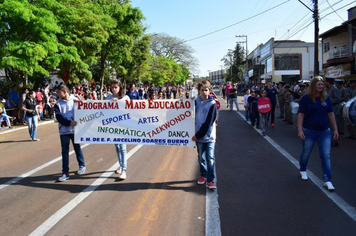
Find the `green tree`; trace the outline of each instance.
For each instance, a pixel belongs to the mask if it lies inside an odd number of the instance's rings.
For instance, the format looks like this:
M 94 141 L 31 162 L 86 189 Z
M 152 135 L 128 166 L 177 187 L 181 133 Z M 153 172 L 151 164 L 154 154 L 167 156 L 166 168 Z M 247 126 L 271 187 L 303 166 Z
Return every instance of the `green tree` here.
M 105 25 L 105 28 L 108 33 L 108 39 L 102 46 L 102 48 L 97 55 L 100 68 L 100 78 L 101 84 L 103 87 L 105 70 L 111 73 L 115 71 L 119 77 L 124 79 L 124 84 L 129 71 L 129 63 L 133 61 L 133 56 L 134 48 L 139 39 L 143 36 L 144 31 L 141 22 L 143 16 L 140 10 L 131 6 L 130 1 L 100 0 L 95 2 L 101 7 L 104 14 L 109 15 L 114 22 L 115 23 Z
M 178 63 L 189 69 L 193 73 L 195 73 L 199 64 L 197 59 L 193 56 L 194 50 L 187 44 L 183 40 L 176 37 L 169 36 L 168 34 L 163 33 L 159 34 L 153 34 L 150 46 L 150 48 L 154 56 L 160 57 L 161 56 L 168 58 L 172 58 Z
M 229 69 L 229 73 L 226 74 L 226 76 L 227 80 L 231 80 L 233 82 L 237 82 L 242 79 L 242 76 L 245 68 L 244 51 L 240 44 L 238 43 L 237 43 L 234 50 L 229 50 L 229 52 L 220 60 L 224 63 L 225 67 Z M 232 73 L 232 79 L 231 76 L 231 71 Z
M 51 10 L 56 16 L 59 24 L 62 30 L 57 36 L 60 42 L 64 46 L 60 48 L 59 56 L 55 59 L 59 60 L 59 76 L 65 73 L 69 73 L 69 83 L 78 83 L 80 80 L 85 79 L 90 80 L 92 77 L 89 67 L 95 63 L 98 59 L 97 55 L 101 50 L 103 44 L 107 42 L 108 36 L 106 28 L 114 25 L 114 21 L 102 11 L 100 4 L 96 1 L 76 0 L 58 0 L 53 2 L 48 0 L 43 2 L 43 0 L 39 2 L 45 7 Z
M 47 68 L 55 69 L 59 65 L 59 60 L 53 60 L 61 46 L 58 41 L 56 35 L 62 30 L 58 25 L 55 17 L 52 12 L 46 9 L 30 3 L 25 0 L 5 0 L 0 5 L 0 51 L 2 55 L 0 59 L 0 68 L 5 68 L 10 74 L 11 79 L 15 80 L 19 85 L 19 78 L 25 86 L 27 75 L 32 75 L 36 73 L 44 75 L 49 75 Z

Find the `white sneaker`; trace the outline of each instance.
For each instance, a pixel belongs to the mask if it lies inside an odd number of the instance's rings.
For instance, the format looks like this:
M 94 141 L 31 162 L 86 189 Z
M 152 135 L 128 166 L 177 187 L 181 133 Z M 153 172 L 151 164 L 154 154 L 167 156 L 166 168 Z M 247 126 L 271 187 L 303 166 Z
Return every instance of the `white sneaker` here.
M 120 175 L 122 172 L 122 170 L 121 165 L 115 172 L 115 173 Z
M 330 181 L 328 181 L 324 183 L 324 187 L 325 187 L 330 191 L 334 191 L 335 189 L 335 188 Z
M 126 173 L 127 172 L 123 172 L 119 175 L 119 179 L 122 179 L 123 180 L 127 178 Z
M 303 180 L 308 180 L 307 172 L 305 171 L 300 171 L 300 178 Z

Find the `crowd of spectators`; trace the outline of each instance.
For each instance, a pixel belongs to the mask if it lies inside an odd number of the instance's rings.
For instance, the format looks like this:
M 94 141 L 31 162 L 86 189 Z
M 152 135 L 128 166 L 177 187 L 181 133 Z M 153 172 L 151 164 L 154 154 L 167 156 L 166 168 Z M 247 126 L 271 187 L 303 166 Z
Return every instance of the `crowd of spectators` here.
M 21 97 L 16 85 L 14 85 L 8 95 L 1 94 L 1 87 L 0 90 L 0 126 L 6 126 L 12 129 L 13 125 L 26 125 L 25 112 L 22 108 L 22 104 L 24 104 L 27 95 L 31 90 L 25 86 L 22 90 Z M 191 91 L 194 90 L 190 86 L 186 87 L 182 85 L 168 86 L 155 86 L 152 82 L 148 85 L 142 85 L 138 87 L 134 84 L 128 84 L 126 94 L 129 96 L 131 100 L 164 99 L 172 99 L 187 98 L 191 97 Z M 36 95 L 35 98 L 37 105 L 38 115 L 40 120 L 43 121 L 47 119 L 55 119 L 54 110 L 54 105 L 58 99 L 58 97 L 54 88 L 57 84 L 52 88 L 50 88 L 50 83 L 45 83 L 42 87 L 38 87 L 33 89 Z M 104 100 L 111 95 L 110 86 L 105 84 L 102 89 L 98 83 L 93 83 L 91 84 L 77 84 L 70 86 L 70 92 L 80 100 Z

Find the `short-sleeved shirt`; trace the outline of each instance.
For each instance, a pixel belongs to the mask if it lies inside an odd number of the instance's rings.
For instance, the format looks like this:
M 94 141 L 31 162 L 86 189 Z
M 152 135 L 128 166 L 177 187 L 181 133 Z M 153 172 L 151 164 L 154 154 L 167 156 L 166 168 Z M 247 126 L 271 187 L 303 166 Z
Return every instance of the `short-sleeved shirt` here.
M 330 112 L 334 112 L 331 104 L 331 100 L 329 96 L 328 95 L 327 99 L 323 102 L 322 103 L 320 97 L 316 97 L 314 102 L 306 95 L 301 98 L 298 112 L 304 114 L 303 127 L 307 129 L 322 131 L 329 129 L 329 122 L 328 115 L 326 115 Z
M 258 98 L 250 96 L 249 98 L 248 96 L 249 109 L 253 108 L 252 109 L 253 111 L 257 111 L 258 112 L 257 104 L 258 100 Z
M 230 98 L 237 98 L 237 93 L 234 93 L 238 90 L 236 88 L 232 88 L 230 91 L 230 93 L 232 93 L 234 94 L 230 94 Z
M 276 102 L 276 94 L 278 94 L 278 92 L 275 88 L 269 89 L 267 88 L 265 89 L 267 93 L 267 97 L 269 98 L 271 102 Z
M 28 112 L 26 112 L 26 116 L 31 117 L 35 115 L 37 115 L 37 113 L 36 109 L 37 103 L 35 99 L 34 100 L 26 99 L 24 102 L 24 104 L 26 108 L 26 109 L 30 109 L 36 111 L 34 112 L 35 114 Z
M 232 89 L 232 88 L 231 84 L 230 86 L 226 86 L 226 94 L 228 95 L 229 94 L 231 89 Z
M 36 97 L 37 101 L 42 101 L 42 98 L 43 96 L 41 92 L 36 92 Z
M 137 90 L 132 91 L 134 92 L 130 92 L 129 89 L 126 93 L 127 97 L 128 95 L 130 99 L 133 100 L 138 100 L 139 99 L 139 95 L 137 91 Z

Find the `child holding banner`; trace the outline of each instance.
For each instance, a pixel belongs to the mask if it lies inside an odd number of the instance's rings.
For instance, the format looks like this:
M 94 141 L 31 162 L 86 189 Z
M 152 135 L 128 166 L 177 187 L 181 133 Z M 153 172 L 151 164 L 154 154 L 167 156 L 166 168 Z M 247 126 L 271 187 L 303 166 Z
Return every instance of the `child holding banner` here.
M 119 179 L 123 179 L 122 180 L 126 179 L 127 175 L 126 176 L 127 161 L 127 157 L 126 144 L 115 144 L 115 147 L 118 159 L 120 166 L 115 172 L 115 173 L 119 174 Z M 125 91 L 120 81 L 116 79 L 112 79 L 111 81 L 110 79 L 110 86 L 112 94 L 106 99 L 116 101 L 120 100 L 130 100 L 130 99 L 126 94 L 125 96 Z
M 201 185 L 207 183 L 207 187 L 210 189 L 216 189 L 214 182 L 214 171 L 215 159 L 214 152 L 215 148 L 216 132 L 216 127 L 215 123 L 217 116 L 217 106 L 214 98 L 209 95 L 211 90 L 211 85 L 209 81 L 203 81 L 198 84 L 198 89 L 200 96 L 197 96 L 195 100 L 196 111 L 195 122 L 195 134 L 192 138 L 192 141 L 196 141 L 198 153 L 198 159 L 200 167 L 200 173 L 201 177 L 197 183 Z
M 69 90 L 67 86 L 61 84 L 56 88 L 58 99 L 55 105 L 55 112 L 59 130 L 62 150 L 62 174 L 58 181 L 62 182 L 70 178 L 69 171 L 69 145 L 71 139 L 75 151 L 79 167 L 77 174 L 80 175 L 85 173 L 86 169 L 82 150 L 79 143 L 74 143 L 74 127 L 77 123 L 74 119 L 74 105 L 77 100 L 74 96 L 69 94 Z
M 261 123 L 262 135 L 265 136 L 266 134 L 265 129 L 267 117 L 268 114 L 271 109 L 271 103 L 270 99 L 266 97 L 267 95 L 266 89 L 261 91 L 261 96 L 258 100 L 257 104 L 258 110 L 260 114 L 261 119 Z

